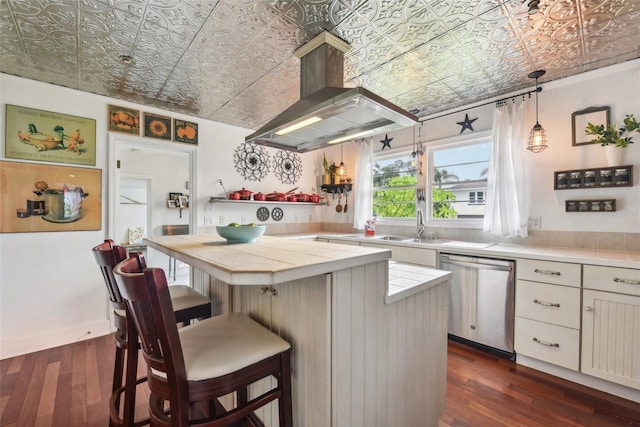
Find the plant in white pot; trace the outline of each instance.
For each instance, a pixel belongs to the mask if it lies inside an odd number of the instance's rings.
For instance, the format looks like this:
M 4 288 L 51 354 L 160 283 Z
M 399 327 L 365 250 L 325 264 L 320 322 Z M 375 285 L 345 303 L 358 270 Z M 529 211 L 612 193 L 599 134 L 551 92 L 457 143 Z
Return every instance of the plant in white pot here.
M 633 143 L 631 134 L 634 132 L 640 132 L 640 123 L 634 118 L 633 114 L 630 115 L 626 115 L 623 121 L 623 126 L 618 128 L 613 124 L 606 127 L 603 124 L 595 125 L 589 122 L 585 129 L 585 134 L 597 136 L 591 142 L 595 144 L 599 144 L 607 148 L 607 156 L 611 167 L 620 165 L 623 152 L 621 149 L 627 147 Z

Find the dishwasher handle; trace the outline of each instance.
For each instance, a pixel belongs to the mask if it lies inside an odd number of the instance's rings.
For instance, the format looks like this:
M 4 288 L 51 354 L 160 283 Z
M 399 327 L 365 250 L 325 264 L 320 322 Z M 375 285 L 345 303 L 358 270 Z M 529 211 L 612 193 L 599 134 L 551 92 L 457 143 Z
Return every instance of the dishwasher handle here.
M 510 265 L 494 264 L 474 262 L 475 261 L 465 261 L 453 260 L 442 257 L 440 259 L 440 268 L 443 268 L 443 264 L 449 264 L 455 266 L 462 266 L 469 267 L 477 269 L 496 270 L 503 271 L 512 271 L 514 266 Z

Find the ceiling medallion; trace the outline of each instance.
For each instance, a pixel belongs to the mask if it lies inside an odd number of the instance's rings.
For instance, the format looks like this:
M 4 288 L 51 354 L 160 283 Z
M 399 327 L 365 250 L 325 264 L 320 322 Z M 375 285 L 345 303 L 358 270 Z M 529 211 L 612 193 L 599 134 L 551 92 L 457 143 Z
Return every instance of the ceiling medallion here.
M 246 179 L 253 181 L 259 181 L 266 176 L 269 171 L 271 162 L 270 157 L 264 148 L 251 143 L 241 143 L 236 149 L 234 153 L 234 159 L 236 171 Z
M 302 163 L 299 155 L 295 152 L 283 150 L 279 150 L 275 156 L 274 165 L 274 172 L 277 178 L 284 184 L 295 184 L 300 178 L 302 174 Z
M 457 124 L 462 126 L 460 133 L 461 134 L 465 131 L 463 130 L 469 129 L 470 131 L 474 131 L 473 126 L 472 128 L 472 123 L 477 120 L 477 118 L 471 119 L 469 119 L 468 114 L 465 114 L 465 118 L 464 121 L 458 122 L 456 122 Z

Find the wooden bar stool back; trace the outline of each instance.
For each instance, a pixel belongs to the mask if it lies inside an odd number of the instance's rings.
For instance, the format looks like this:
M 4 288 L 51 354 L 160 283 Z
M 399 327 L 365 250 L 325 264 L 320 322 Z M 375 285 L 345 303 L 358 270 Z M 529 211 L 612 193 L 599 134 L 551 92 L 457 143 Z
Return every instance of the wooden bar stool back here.
M 113 320 L 115 329 L 114 340 L 116 348 L 110 405 L 110 426 L 138 426 L 148 424 L 150 419 L 135 420 L 135 404 L 136 386 L 146 381 L 146 377 L 137 378 L 137 367 L 139 346 L 137 333 L 133 322 L 127 322 L 127 308 L 117 285 L 112 269 L 120 262 L 126 259 L 126 250 L 123 246 L 117 245 L 110 239 L 106 239 L 102 244 L 95 246 L 92 250 L 95 259 L 102 273 L 113 311 Z M 175 306 L 179 309 L 175 316 L 178 322 L 188 324 L 194 319 L 201 319 L 211 317 L 211 303 L 207 297 L 184 285 L 171 286 L 171 297 L 175 302 Z M 142 256 L 140 262 L 145 262 Z
M 151 424 L 159 426 L 225 426 L 241 421 L 256 425 L 264 425 L 253 412 L 277 399 L 278 407 L 277 416 L 281 427 L 292 427 L 290 347 L 288 343 L 244 314 L 236 313 L 217 316 L 177 329 L 164 271 L 158 268 L 141 269 L 140 254 L 132 254 L 130 258 L 118 264 L 114 270 L 117 283 L 141 337 L 143 356 L 148 366 L 148 383 L 151 395 L 149 401 Z M 271 376 L 276 379 L 276 386 L 257 396 L 250 396 L 249 385 Z M 232 408 L 225 409 L 218 399 L 234 392 L 235 402 Z

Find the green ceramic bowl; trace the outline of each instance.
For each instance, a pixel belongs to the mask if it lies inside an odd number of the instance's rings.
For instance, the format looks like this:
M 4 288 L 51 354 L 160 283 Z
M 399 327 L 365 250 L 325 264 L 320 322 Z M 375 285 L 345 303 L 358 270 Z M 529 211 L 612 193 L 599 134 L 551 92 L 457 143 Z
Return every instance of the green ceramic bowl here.
M 247 243 L 252 242 L 264 234 L 266 227 L 265 225 L 241 225 L 239 226 L 216 226 L 216 230 L 220 236 L 226 239 L 228 243 Z

